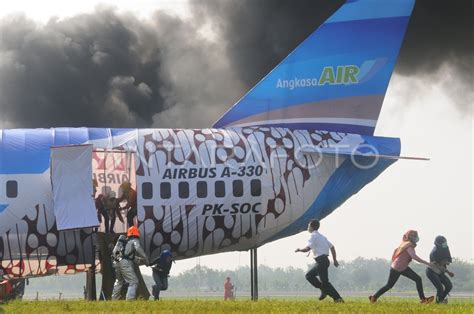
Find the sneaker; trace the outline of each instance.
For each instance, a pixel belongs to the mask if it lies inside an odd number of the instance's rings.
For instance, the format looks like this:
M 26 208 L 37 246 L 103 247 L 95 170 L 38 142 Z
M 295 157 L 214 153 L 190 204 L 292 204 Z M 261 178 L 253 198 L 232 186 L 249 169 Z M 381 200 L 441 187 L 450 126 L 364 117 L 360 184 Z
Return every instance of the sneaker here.
M 370 296 L 368 297 L 370 302 L 371 303 L 373 304 L 376 303 L 377 300 L 375 296 Z
M 318 299 L 321 301 L 325 299 L 327 296 L 327 294 L 323 292 L 322 292 Z
M 344 303 L 344 300 L 341 298 L 334 300 L 335 303 Z
M 446 298 L 440 302 L 443 304 L 448 304 L 448 299 Z
M 427 298 L 426 297 L 419 302 L 423 304 L 428 304 L 433 302 L 435 298 L 433 297 L 435 296 L 431 296 Z

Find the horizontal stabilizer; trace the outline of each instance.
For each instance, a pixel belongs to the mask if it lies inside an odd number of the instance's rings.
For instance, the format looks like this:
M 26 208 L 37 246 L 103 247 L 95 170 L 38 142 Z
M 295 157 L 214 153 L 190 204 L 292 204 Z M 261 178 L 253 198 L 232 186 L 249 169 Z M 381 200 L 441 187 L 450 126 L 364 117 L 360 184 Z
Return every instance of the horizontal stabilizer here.
M 317 147 L 311 148 L 313 147 L 306 147 L 301 150 L 302 153 L 307 154 L 319 154 L 336 155 L 355 156 L 359 156 L 376 158 L 396 160 L 402 159 L 407 160 L 413 160 L 428 161 L 431 159 L 424 157 L 402 156 L 379 154 L 362 153 L 357 151 L 350 152 L 331 150 L 321 149 Z
M 349 134 L 341 141 L 336 144 L 333 144 L 328 147 L 320 147 L 311 145 L 303 146 L 300 152 L 304 154 L 313 154 L 351 156 L 356 156 L 377 158 L 395 160 L 401 159 L 412 160 L 429 160 L 429 158 L 419 157 L 400 156 L 400 141 L 398 138 L 378 137 L 353 134 Z

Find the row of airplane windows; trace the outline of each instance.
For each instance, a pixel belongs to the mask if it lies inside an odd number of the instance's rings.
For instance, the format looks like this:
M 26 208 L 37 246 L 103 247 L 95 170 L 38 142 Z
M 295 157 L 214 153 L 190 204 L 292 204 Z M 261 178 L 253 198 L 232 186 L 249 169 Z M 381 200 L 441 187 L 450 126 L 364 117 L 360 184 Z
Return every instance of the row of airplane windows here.
M 6 182 L 6 198 L 16 198 L 18 195 L 18 183 L 14 180 L 10 180 Z M 214 182 L 214 195 L 218 198 L 222 198 L 226 196 L 226 186 L 225 181 L 219 180 Z M 198 181 L 196 184 L 196 194 L 198 198 L 204 198 L 208 197 L 208 182 L 204 181 Z M 234 180 L 232 183 L 232 193 L 234 197 L 242 197 L 244 193 L 244 184 L 243 180 Z M 162 182 L 160 185 L 160 199 L 170 199 L 172 194 L 171 182 Z M 178 183 L 178 196 L 182 199 L 187 199 L 190 194 L 190 188 L 188 182 L 183 181 Z M 258 179 L 252 179 L 250 182 L 250 194 L 255 197 L 261 196 L 261 181 Z M 142 185 L 142 195 L 143 199 L 153 199 L 153 184 L 150 182 L 144 182 Z
M 159 189 L 160 199 L 170 199 L 173 194 L 172 187 L 170 182 L 161 182 Z M 222 180 L 214 181 L 214 196 L 218 198 L 223 198 L 227 196 L 226 189 L 226 183 Z M 196 184 L 196 196 L 199 198 L 206 198 L 210 196 L 208 190 L 208 182 L 204 181 L 198 181 Z M 189 182 L 183 181 L 178 183 L 177 192 L 179 198 L 184 199 L 189 198 L 190 192 L 190 186 Z M 243 180 L 233 180 L 231 189 L 233 197 L 242 197 L 244 194 L 244 184 Z M 255 197 L 261 196 L 261 181 L 258 179 L 252 179 L 250 182 L 250 194 Z M 153 184 L 150 182 L 144 182 L 142 185 L 142 199 L 153 199 Z

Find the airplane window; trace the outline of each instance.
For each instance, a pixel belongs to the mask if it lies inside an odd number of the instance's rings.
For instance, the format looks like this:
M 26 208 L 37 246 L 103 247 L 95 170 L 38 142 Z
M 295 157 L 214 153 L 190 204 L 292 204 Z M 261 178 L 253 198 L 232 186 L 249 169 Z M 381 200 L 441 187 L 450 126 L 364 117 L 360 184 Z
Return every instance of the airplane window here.
M 241 180 L 237 180 L 233 181 L 233 194 L 235 197 L 239 197 L 243 196 L 243 181 Z
M 204 181 L 198 181 L 197 184 L 197 197 L 200 198 L 206 198 L 207 196 L 207 183 Z
M 225 182 L 220 180 L 215 182 L 215 196 L 220 198 L 225 197 Z
M 153 197 L 153 188 L 152 183 L 148 182 L 144 182 L 142 185 L 142 198 L 145 199 L 152 199 Z
M 17 181 L 7 181 L 6 184 L 6 196 L 9 198 L 16 198 L 18 195 L 18 186 Z
M 170 199 L 171 197 L 171 184 L 168 182 L 162 182 L 160 185 L 160 195 L 162 199 Z
M 253 179 L 252 181 L 251 179 L 251 195 L 254 196 L 261 196 L 261 181 L 257 179 Z
M 180 182 L 178 186 L 179 196 L 180 198 L 184 198 L 184 199 L 189 197 L 189 186 L 188 182 Z

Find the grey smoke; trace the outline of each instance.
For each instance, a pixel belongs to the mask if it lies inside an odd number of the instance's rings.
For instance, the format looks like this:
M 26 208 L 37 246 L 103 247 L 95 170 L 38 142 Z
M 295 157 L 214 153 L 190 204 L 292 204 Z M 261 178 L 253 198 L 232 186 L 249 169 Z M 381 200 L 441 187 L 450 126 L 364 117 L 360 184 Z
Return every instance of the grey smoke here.
M 147 39 L 155 35 L 147 25 L 141 23 L 131 16 L 117 16 L 112 10 L 100 10 L 93 14 L 81 15 L 62 21 L 52 20 L 43 26 L 38 26 L 23 16 L 14 16 L 6 18 L 1 22 L 0 29 L 1 64 L 0 69 L 0 105 L 3 116 L 14 122 L 16 126 L 33 127 L 97 125 L 130 126 L 135 124 L 143 126 L 151 122 L 149 112 L 157 103 L 160 108 L 163 101 L 158 93 L 149 90 L 160 83 L 153 68 L 159 67 L 159 48 Z
M 151 20 L 140 20 L 131 14 L 119 14 L 111 8 L 100 8 L 91 14 L 83 14 L 62 20 L 51 19 L 46 25 L 39 26 L 24 16 L 10 16 L 0 21 L 0 123 L 10 127 L 86 126 L 94 127 L 148 127 L 152 125 L 159 127 L 200 127 L 218 118 L 220 112 L 217 108 L 225 107 L 230 97 L 236 99 L 243 92 L 238 81 L 234 82 L 222 46 L 205 39 L 193 24 L 157 11 Z M 183 114 L 179 114 L 180 121 L 165 118 L 173 107 L 183 110 Z M 204 110 L 196 111 L 196 107 L 205 105 Z M 163 118 L 155 115 L 164 111 Z
M 60 20 L 52 19 L 45 25 L 39 25 L 24 16 L 10 16 L 0 20 L 0 127 L 96 126 L 101 127 L 207 127 L 269 71 L 344 2 L 339 0 L 241 0 L 237 1 L 215 0 L 190 0 L 192 18 L 183 19 L 158 11 L 149 19 L 140 19 L 130 14 L 120 14 L 110 8 L 99 8 L 94 12 Z M 444 65 L 448 65 L 457 74 L 454 83 L 459 87 L 472 82 L 473 56 L 472 24 L 473 16 L 472 0 L 443 1 L 437 0 L 418 0 L 414 12 L 396 69 L 399 74 L 420 76 L 430 78 Z M 468 84 L 468 93 L 455 99 L 461 110 L 471 103 L 472 89 Z M 206 27 L 212 31 L 211 37 L 202 34 Z
M 276 0 L 246 0 L 232 1 L 210 0 L 194 0 L 193 3 L 196 11 L 213 21 L 222 38 L 226 39 L 227 53 L 235 70 L 248 89 L 256 83 L 294 49 L 296 45 L 304 39 L 346 1 L 339 0 L 300 0 L 296 1 Z M 456 77 L 451 88 L 456 102 L 460 109 L 465 110 L 472 106 L 473 97 L 472 86 L 474 67 L 474 46 L 473 31 L 474 21 L 473 0 L 458 0 L 454 1 L 436 0 L 417 0 L 408 28 L 395 71 L 403 75 L 418 75 L 429 81 L 444 64 L 451 67 Z M 455 93 L 462 89 L 465 93 Z
M 308 36 L 345 2 L 341 0 L 300 0 L 296 1 L 266 0 L 223 1 L 219 0 L 193 0 L 192 5 L 194 10 L 199 16 L 210 19 L 227 49 L 227 54 L 234 69 L 249 89 L 271 70 L 301 42 Z
M 417 0 L 414 12 L 409 24 L 404 44 L 400 54 L 397 70 L 403 74 L 431 73 L 437 71 L 443 63 L 449 63 L 456 68 L 456 72 L 466 78 L 473 78 L 474 44 L 473 32 L 474 22 L 474 9 L 472 0 L 445 1 L 441 0 Z

